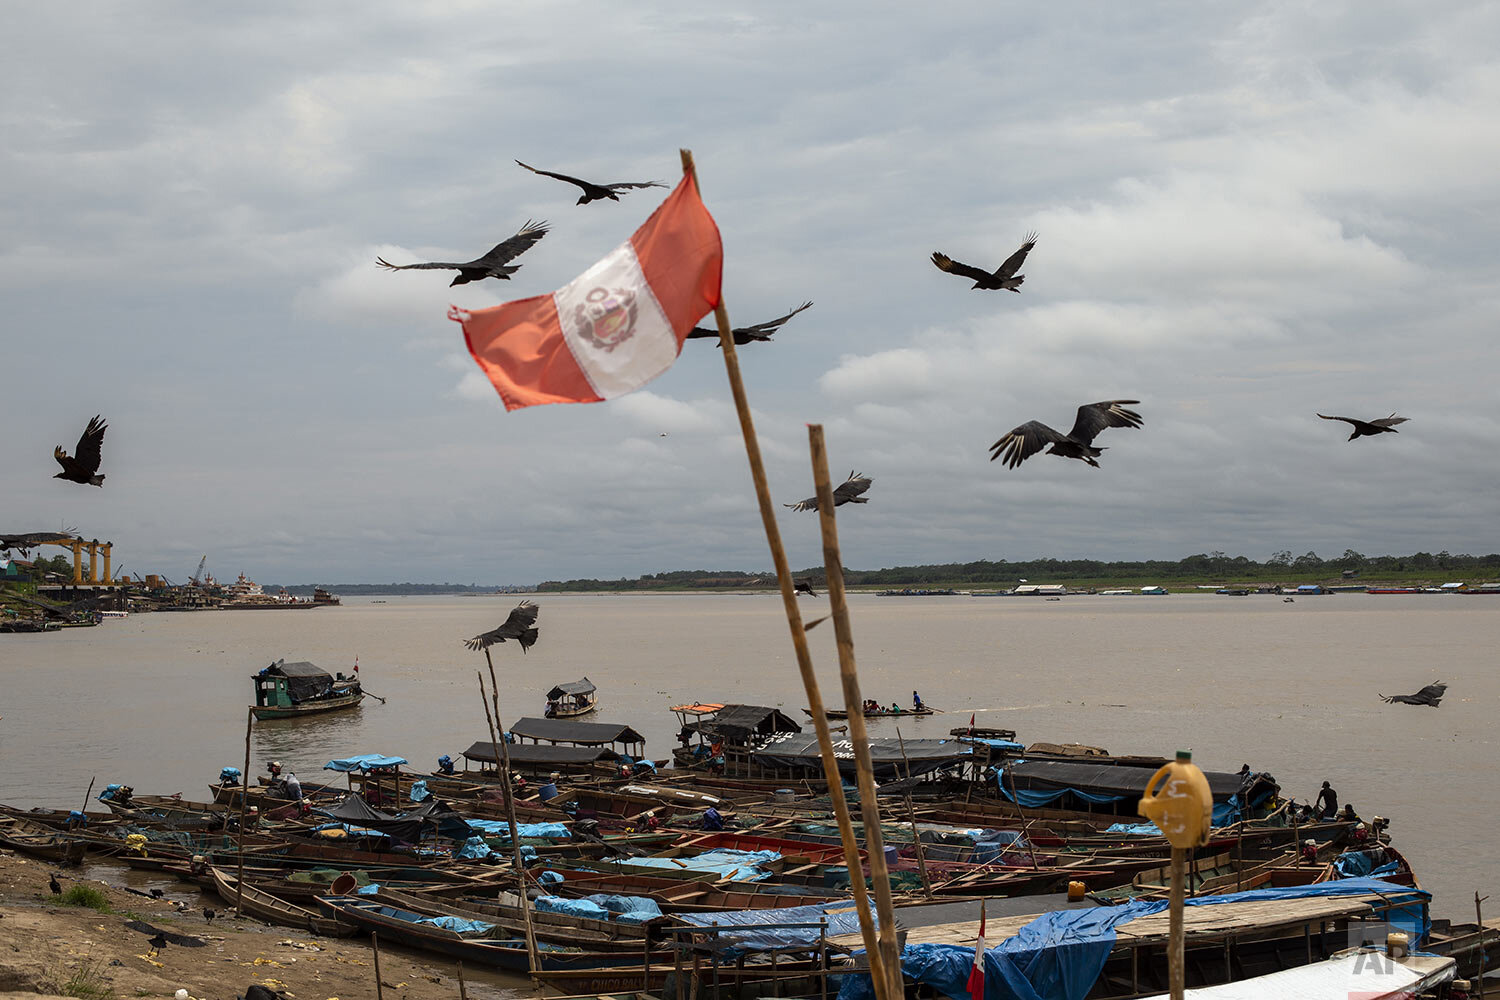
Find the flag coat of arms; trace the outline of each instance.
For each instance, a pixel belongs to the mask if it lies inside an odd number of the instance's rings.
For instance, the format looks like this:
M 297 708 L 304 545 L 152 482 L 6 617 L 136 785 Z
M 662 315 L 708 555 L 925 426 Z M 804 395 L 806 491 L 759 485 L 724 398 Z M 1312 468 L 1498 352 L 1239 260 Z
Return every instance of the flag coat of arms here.
M 462 324 L 470 353 L 498 391 L 507 410 L 548 403 L 598 402 L 633 391 L 666 371 L 676 359 L 689 330 L 720 302 L 722 246 L 717 226 L 701 201 L 693 173 L 685 173 L 679 185 L 632 237 L 569 284 L 551 294 L 509 302 L 493 308 L 469 311 L 453 307 L 448 315 Z
M 968 979 L 967 986 L 971 1000 L 984 1000 L 985 984 L 985 916 L 983 900 L 981 902 L 981 921 L 978 936 L 976 941 L 974 963 Z

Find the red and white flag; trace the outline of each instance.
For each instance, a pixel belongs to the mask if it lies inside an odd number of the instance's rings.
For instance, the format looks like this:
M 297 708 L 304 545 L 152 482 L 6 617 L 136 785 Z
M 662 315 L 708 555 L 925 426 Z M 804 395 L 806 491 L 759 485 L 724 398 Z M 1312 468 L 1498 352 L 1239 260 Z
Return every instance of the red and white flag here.
M 973 737 L 975 730 L 975 717 L 977 713 L 971 713 L 971 719 L 969 729 L 969 733 L 970 737 Z
M 974 964 L 968 979 L 967 986 L 971 1000 L 984 1000 L 984 958 L 986 945 L 985 940 L 985 914 L 984 901 L 981 901 L 981 922 L 978 936 L 976 942 Z
M 697 321 L 719 304 L 723 249 L 717 226 L 701 201 L 693 174 L 686 172 L 678 186 L 631 238 L 569 284 L 553 293 L 473 311 L 452 307 L 449 316 L 462 324 L 469 350 L 501 396 L 507 410 L 546 403 L 597 402 L 629 393 L 665 372 L 677 358 L 687 334 Z
M 353 668 L 353 672 L 357 674 L 359 670 L 358 660 L 356 655 L 354 662 Z

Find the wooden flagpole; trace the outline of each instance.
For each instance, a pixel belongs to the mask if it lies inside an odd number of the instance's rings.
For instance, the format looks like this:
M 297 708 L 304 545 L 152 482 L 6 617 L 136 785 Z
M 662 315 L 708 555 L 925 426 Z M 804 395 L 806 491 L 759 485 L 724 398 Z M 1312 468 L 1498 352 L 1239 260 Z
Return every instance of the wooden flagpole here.
M 737 357 L 731 327 L 721 293 L 714 311 L 725 365 L 741 428 L 763 525 L 770 548 L 799 669 L 819 744 L 826 778 L 850 876 L 852 893 L 878 1000 L 900 1000 L 901 994 L 890 995 L 864 882 L 858 847 L 842 785 L 823 703 L 778 526 L 752 416 Z M 683 170 L 698 180 L 691 151 L 680 149 Z
M 540 969 L 539 952 L 536 941 L 519 842 L 518 829 L 511 786 L 508 748 L 500 731 L 498 697 L 497 691 L 493 692 L 494 712 L 492 719 L 490 705 L 485 699 L 485 687 L 483 674 L 476 670 L 481 688 L 481 698 L 494 750 L 496 765 L 499 772 L 512 849 L 512 863 L 520 896 L 519 903 L 523 913 L 525 938 L 530 971 L 534 973 Z M 496 687 L 492 662 L 490 662 L 491 688 Z M 491 661 L 487 646 L 484 651 L 487 661 Z
M 903 991 L 889 874 L 884 853 L 883 834 L 861 694 L 859 685 L 836 526 L 834 497 L 830 480 L 822 424 L 812 424 L 808 426 L 812 466 L 824 552 L 827 590 L 835 629 L 842 687 L 848 715 L 850 741 L 853 745 L 866 845 L 878 916 L 878 941 L 887 978 L 887 996 L 900 997 Z

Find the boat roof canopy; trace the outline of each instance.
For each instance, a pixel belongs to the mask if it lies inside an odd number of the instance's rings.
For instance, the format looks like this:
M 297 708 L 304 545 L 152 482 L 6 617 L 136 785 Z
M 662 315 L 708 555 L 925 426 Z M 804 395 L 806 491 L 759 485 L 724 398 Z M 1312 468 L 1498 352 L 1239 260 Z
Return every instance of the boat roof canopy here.
M 581 695 L 590 694 L 596 691 L 596 686 L 585 677 L 580 680 L 556 685 L 547 694 L 548 699 L 556 699 L 568 695 Z
M 908 774 L 917 775 L 972 759 L 973 749 L 970 745 L 952 740 L 875 738 L 867 740 L 875 776 L 883 780 Z M 821 768 L 821 755 L 818 738 L 814 733 L 778 735 L 764 741 L 750 754 L 752 762 L 771 766 Z M 835 739 L 833 747 L 841 772 L 854 773 L 856 769 L 853 742 Z
M 328 672 L 308 661 L 299 661 L 288 663 L 283 660 L 278 660 L 252 676 L 257 680 L 269 677 L 280 677 L 286 679 L 286 690 L 294 703 L 314 698 L 327 692 L 333 683 L 333 677 Z
M 733 739 L 744 740 L 754 736 L 768 736 L 778 733 L 801 733 L 801 726 L 776 708 L 761 706 L 733 704 L 724 706 L 712 719 L 705 719 L 689 724 L 686 728 L 710 736 L 719 736 Z
M 718 703 L 695 703 L 669 707 L 669 711 L 686 714 L 699 715 L 713 714 L 724 709 L 725 705 Z
M 508 748 L 508 755 L 512 764 L 557 766 L 587 764 L 599 761 L 614 761 L 619 759 L 619 755 L 607 747 L 596 747 L 541 744 L 511 744 Z M 469 760 L 484 764 L 496 763 L 495 746 L 491 740 L 482 740 L 474 743 L 461 755 Z
M 405 758 L 375 754 L 366 754 L 348 758 L 332 760 L 324 765 L 324 769 L 342 772 L 367 771 L 376 768 L 393 767 L 409 763 Z
M 1009 765 L 1005 780 L 1020 789 L 1047 790 L 1066 788 L 1082 790 L 1096 795 L 1139 796 L 1144 793 L 1155 771 L 1152 767 L 1060 761 L 1027 760 Z M 1204 772 L 1215 801 L 1226 801 L 1240 790 L 1241 779 L 1238 774 L 1222 772 Z
M 582 722 L 566 719 L 551 719 L 529 717 L 518 720 L 509 730 L 518 737 L 530 739 L 583 746 L 596 746 L 616 743 L 625 744 L 644 744 L 645 737 L 628 725 L 618 723 Z

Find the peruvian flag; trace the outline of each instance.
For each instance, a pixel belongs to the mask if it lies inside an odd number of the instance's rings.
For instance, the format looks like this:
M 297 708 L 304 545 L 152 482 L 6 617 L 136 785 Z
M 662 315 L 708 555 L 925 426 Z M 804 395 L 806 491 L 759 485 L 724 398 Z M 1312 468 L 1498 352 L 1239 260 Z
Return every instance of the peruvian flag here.
M 970 737 L 973 737 L 975 730 L 975 718 L 977 713 L 971 713 L 971 719 L 969 729 L 969 733 Z
M 984 901 L 981 901 L 981 922 L 978 937 L 976 941 L 974 963 L 967 984 L 971 1000 L 984 1000 L 985 923 L 985 914 Z
M 462 324 L 470 352 L 500 394 L 507 411 L 538 404 L 603 401 L 633 391 L 666 371 L 676 359 L 686 336 L 695 323 L 719 304 L 723 247 L 716 224 L 701 201 L 693 173 L 686 172 L 678 186 L 632 237 L 572 282 L 553 293 L 473 311 L 452 307 L 448 316 Z

